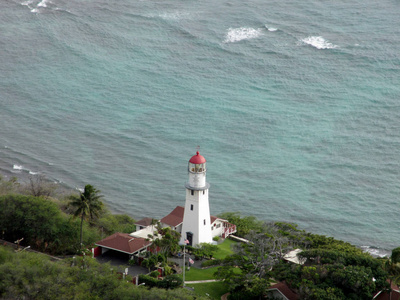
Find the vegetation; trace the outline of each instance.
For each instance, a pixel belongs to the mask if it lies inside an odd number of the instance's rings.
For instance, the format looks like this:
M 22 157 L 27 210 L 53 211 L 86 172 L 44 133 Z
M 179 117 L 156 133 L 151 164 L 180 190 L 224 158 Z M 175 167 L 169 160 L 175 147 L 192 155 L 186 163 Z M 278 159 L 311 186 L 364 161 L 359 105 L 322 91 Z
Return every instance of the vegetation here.
M 391 292 L 387 279 L 396 284 L 400 282 L 400 248 L 394 249 L 389 259 L 377 259 L 348 243 L 329 237 L 308 233 L 298 229 L 295 224 L 278 222 L 269 224 L 260 222 L 253 217 L 244 217 L 237 213 L 226 213 L 219 216 L 237 225 L 238 235 L 248 240 L 247 244 L 226 240 L 218 246 L 207 244 L 187 248 L 197 259 L 214 258 L 203 263 L 208 269 L 191 268 L 186 274 L 186 281 L 198 280 L 219 279 L 221 282 L 196 285 L 201 295 L 208 293 L 214 297 L 221 292 L 230 291 L 229 299 L 256 299 L 268 297 L 268 288 L 273 280 L 285 281 L 302 299 L 371 299 L 373 294 L 381 290 Z M 192 299 L 193 295 L 183 289 L 174 289 L 182 284 L 180 276 L 174 275 L 167 261 L 168 256 L 179 251 L 179 234 L 169 228 L 162 228 L 158 225 L 156 234 L 148 237 L 154 241 L 152 251 L 143 263 L 150 270 L 159 262 L 168 275 L 162 280 L 148 277 L 141 277 L 146 286 L 136 287 L 129 282 L 130 278 L 123 280 L 117 274 L 110 272 L 110 265 L 98 265 L 95 260 L 81 257 L 51 263 L 46 257 L 21 251 L 14 253 L 0 246 L 0 298 L 51 299 L 55 298 L 78 299 L 133 299 Z M 90 185 L 86 185 L 84 191 L 78 195 L 53 198 L 54 190 L 43 183 L 42 179 L 32 180 L 25 187 L 12 177 L 8 182 L 0 177 L 0 236 L 10 242 L 19 241 L 20 245 L 55 255 L 76 254 L 82 245 L 90 245 L 102 237 L 117 232 L 132 232 L 135 228 L 133 219 L 126 215 L 112 215 L 103 205 L 99 191 Z M 307 262 L 303 265 L 289 263 L 284 260 L 285 253 L 296 248 L 303 249 L 298 256 Z M 222 289 L 214 294 L 214 285 Z
M 201 269 L 193 267 L 191 267 L 190 270 L 186 271 L 185 274 L 185 281 L 193 281 L 206 280 L 210 280 L 215 279 L 214 273 L 217 271 L 217 267 L 214 267 L 205 269 Z
M 245 238 L 250 242 L 237 244 L 234 248 L 234 254 L 224 259 L 223 264 L 214 275 L 224 281 L 231 293 L 230 299 L 257 299 L 267 296 L 267 289 L 272 278 L 280 281 L 284 281 L 303 299 L 371 299 L 374 293 L 383 289 L 389 289 L 386 280 L 388 275 L 381 260 L 376 259 L 347 243 L 322 236 L 310 234 L 300 230 L 294 224 L 281 223 L 265 224 L 256 231 L 251 230 Z M 300 258 L 307 259 L 307 265 L 301 265 L 289 263 L 284 260 L 284 254 L 295 247 L 303 248 Z M 242 272 L 237 272 L 238 268 Z
M 80 249 L 82 249 L 83 235 L 83 223 L 84 219 L 94 220 L 94 218 L 98 218 L 103 209 L 103 203 L 100 199 L 103 197 L 100 193 L 100 191 L 96 189 L 91 185 L 87 184 L 84 188 L 84 191 L 78 196 L 72 195 L 70 205 L 75 208 L 74 216 L 77 217 L 79 216 L 81 218 L 80 233 Z
M 193 289 L 195 294 L 198 296 L 202 297 L 206 297 L 210 299 L 220 300 L 222 296 L 228 292 L 226 285 L 222 282 L 210 282 L 206 283 L 188 284 L 185 285 Z
M 70 206 L 71 198 L 77 199 L 82 195 L 76 195 L 64 197 L 64 194 L 57 195 L 57 198 L 46 196 L 33 196 L 30 190 L 33 181 L 36 191 L 46 190 L 47 183 L 42 179 L 32 180 L 26 184 L 19 184 L 15 177 L 7 181 L 0 177 L 0 237 L 8 241 L 13 242 L 19 240 L 21 246 L 29 246 L 33 249 L 51 254 L 61 255 L 70 254 L 75 254 L 80 248 L 77 240 L 81 236 L 83 245 L 91 245 L 95 242 L 101 239 L 104 234 L 107 235 L 117 232 L 133 232 L 135 228 L 135 220 L 126 215 L 113 215 L 104 207 L 102 203 L 95 203 L 92 207 L 98 206 L 103 208 L 96 213 L 92 212 L 92 217 L 89 223 L 90 211 L 87 219 L 78 221 L 73 218 L 73 213 L 77 211 Z M 92 187 L 91 192 L 98 191 Z M 37 188 L 36 185 L 43 185 Z
M 21 245 L 30 246 L 40 251 L 44 251 L 53 254 L 63 254 L 75 251 L 73 247 L 78 232 L 79 224 L 70 219 L 64 217 L 58 208 L 57 205 L 43 198 L 23 195 L 7 195 L 5 196 L 0 196 L 0 228 L 3 238 L 9 241 L 14 241 L 21 240 Z
M 214 255 L 214 258 L 217 259 L 223 259 L 229 255 L 233 254 L 233 249 L 232 251 L 233 245 L 234 245 L 238 242 L 235 241 L 230 239 L 225 239 L 223 243 L 217 245 L 218 249 Z
M 34 253 L 30 253 L 25 251 L 16 253 L 0 245 L 0 299 L 7 299 L 123 299 L 142 299 L 146 300 L 171 299 L 180 299 L 184 300 L 194 299 L 193 295 L 185 289 L 151 289 L 143 287 L 137 287 L 130 282 L 131 278 L 121 279 L 119 274 L 110 271 L 110 265 L 97 263 L 95 259 L 80 257 L 63 260 L 59 262 L 52 262 L 47 257 Z M 174 275 L 163 281 L 164 288 L 176 287 L 180 279 Z
M 153 235 L 149 235 L 148 239 L 153 241 L 151 247 L 153 253 L 161 254 L 166 258 L 170 255 L 176 253 L 180 248 L 179 244 L 180 234 L 169 227 L 162 228 L 160 222 L 156 226 L 157 232 Z
M 257 231 L 255 232 L 261 231 L 263 224 L 263 222 L 258 220 L 253 216 L 241 216 L 240 213 L 236 212 L 224 212 L 226 213 L 219 214 L 218 217 L 227 220 L 231 223 L 236 225 L 237 230 L 236 235 L 243 238 L 252 231 Z

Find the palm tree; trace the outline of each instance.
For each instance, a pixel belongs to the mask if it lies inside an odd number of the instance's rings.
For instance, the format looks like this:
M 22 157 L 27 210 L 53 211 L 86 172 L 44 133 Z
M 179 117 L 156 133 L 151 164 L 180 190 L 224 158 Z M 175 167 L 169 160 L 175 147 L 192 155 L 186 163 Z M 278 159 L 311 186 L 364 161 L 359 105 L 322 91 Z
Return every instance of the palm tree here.
M 71 196 L 71 201 L 69 204 L 75 208 L 74 217 L 81 217 L 80 242 L 80 250 L 82 246 L 83 232 L 83 220 L 86 218 L 90 220 L 95 217 L 99 217 L 100 214 L 103 209 L 103 203 L 100 199 L 103 197 L 100 193 L 100 191 L 95 188 L 89 184 L 84 187 L 84 191 L 79 194 L 79 196 L 75 195 Z

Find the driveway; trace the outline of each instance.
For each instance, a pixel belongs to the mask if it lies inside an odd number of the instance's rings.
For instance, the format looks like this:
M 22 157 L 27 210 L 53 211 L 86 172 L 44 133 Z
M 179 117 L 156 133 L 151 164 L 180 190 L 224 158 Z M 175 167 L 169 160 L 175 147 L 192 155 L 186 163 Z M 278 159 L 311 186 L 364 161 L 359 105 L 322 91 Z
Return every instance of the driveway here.
M 96 258 L 99 263 L 110 263 L 111 266 L 118 272 L 125 272 L 125 268 L 128 268 L 128 275 L 132 276 L 132 277 L 136 276 L 140 274 L 146 274 L 148 273 L 148 269 L 137 265 L 132 266 L 128 264 L 129 259 L 129 255 L 125 254 L 115 251 L 110 250 L 105 253 L 104 254 L 97 257 Z

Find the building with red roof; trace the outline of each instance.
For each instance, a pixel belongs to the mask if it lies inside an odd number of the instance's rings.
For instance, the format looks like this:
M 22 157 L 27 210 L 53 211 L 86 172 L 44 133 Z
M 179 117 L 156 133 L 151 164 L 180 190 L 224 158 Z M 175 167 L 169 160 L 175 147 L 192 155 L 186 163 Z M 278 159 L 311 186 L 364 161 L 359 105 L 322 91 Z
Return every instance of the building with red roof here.
M 274 299 L 285 300 L 296 300 L 300 299 L 299 295 L 290 289 L 288 285 L 284 282 L 279 282 L 279 283 L 272 285 L 268 290 L 268 296 Z
M 132 256 L 142 251 L 146 250 L 151 245 L 151 241 L 144 238 L 137 237 L 133 237 L 132 235 L 124 233 L 116 233 L 107 237 L 96 243 L 97 246 L 101 248 L 101 254 L 102 254 L 110 250 L 121 252 Z
M 181 206 L 177 206 L 167 215 L 159 220 L 162 227 L 170 227 L 181 234 L 181 243 L 189 239 L 189 245 L 194 246 L 204 242 L 211 243 L 213 238 L 217 236 L 225 238 L 236 232 L 236 226 L 223 219 L 210 215 L 208 199 L 208 190 L 210 185 L 206 181 L 206 159 L 197 151 L 196 155 L 192 156 L 188 163 L 189 180 L 186 184 L 186 198 L 185 207 Z M 116 233 L 96 243 L 103 253 L 110 250 L 127 254 L 132 256 L 146 249 L 152 244 L 148 237 L 155 234 L 154 218 L 144 218 L 136 223 L 137 231 L 130 234 Z

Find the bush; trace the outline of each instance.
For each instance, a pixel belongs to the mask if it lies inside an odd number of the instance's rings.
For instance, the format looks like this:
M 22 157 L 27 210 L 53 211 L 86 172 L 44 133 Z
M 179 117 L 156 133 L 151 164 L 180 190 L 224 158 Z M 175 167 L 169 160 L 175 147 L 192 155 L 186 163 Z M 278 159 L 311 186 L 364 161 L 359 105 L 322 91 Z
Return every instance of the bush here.
M 156 287 L 158 285 L 158 281 L 157 279 L 147 275 L 139 275 L 139 284 L 145 283 L 144 284 L 148 287 Z
M 154 270 L 156 271 L 153 271 L 148 275 L 153 278 L 158 278 L 160 274 L 158 270 Z
M 183 282 L 182 278 L 181 278 L 177 275 L 168 275 L 162 280 L 158 282 L 158 288 L 173 289 L 181 286 Z
M 220 259 L 215 259 L 211 260 L 207 260 L 203 262 L 202 262 L 201 266 L 204 267 L 208 267 L 217 265 L 221 265 L 222 264 L 222 260 Z
M 182 285 L 183 281 L 178 275 L 170 275 L 166 276 L 163 280 L 158 280 L 150 276 L 146 275 L 139 275 L 139 284 L 145 283 L 145 286 L 150 287 L 154 287 L 168 289 L 173 289 L 178 287 Z

